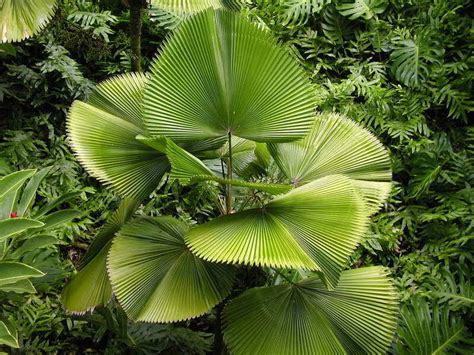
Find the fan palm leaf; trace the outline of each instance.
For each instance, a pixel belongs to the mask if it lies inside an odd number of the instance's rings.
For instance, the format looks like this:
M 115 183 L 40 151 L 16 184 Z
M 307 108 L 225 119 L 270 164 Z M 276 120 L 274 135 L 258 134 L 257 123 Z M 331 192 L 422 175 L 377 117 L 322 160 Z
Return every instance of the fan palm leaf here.
M 108 303 L 112 296 L 112 288 L 108 277 L 106 265 L 107 257 L 113 237 L 132 216 L 138 206 L 138 201 L 127 198 L 122 201 L 118 209 L 108 218 L 107 222 L 102 228 L 91 244 L 81 263 L 79 272 L 73 276 L 64 289 L 61 296 L 61 302 L 68 311 L 74 313 L 82 313 L 91 310 L 100 305 L 104 305 Z
M 23 40 L 39 32 L 50 20 L 54 13 L 56 5 L 56 0 L 0 0 L 0 43 L 5 42 L 15 42 Z
M 295 189 L 284 195 L 279 196 L 262 208 L 252 209 L 221 217 L 191 229 L 186 236 L 186 241 L 193 253 L 209 261 L 286 268 L 300 268 L 321 271 L 328 287 L 335 287 L 341 271 L 345 266 L 351 253 L 361 240 L 368 218 L 364 203 L 349 178 L 341 175 L 332 175 L 317 180 Z
M 290 141 L 302 137 L 310 128 L 313 118 L 314 95 L 310 84 L 302 69 L 283 46 L 277 43 L 271 34 L 259 28 L 237 13 L 223 10 L 206 10 L 191 17 L 183 23 L 163 47 L 161 53 L 152 64 L 151 75 L 144 96 L 145 125 L 153 136 L 166 136 L 178 142 L 202 140 L 207 138 L 227 136 L 228 133 L 255 141 Z
M 392 340 L 397 324 L 398 301 L 396 291 L 384 268 L 380 267 L 368 267 L 343 272 L 339 283 L 334 291 L 328 291 L 318 278 L 309 278 L 294 284 L 284 284 L 276 286 L 250 289 L 229 303 L 224 310 L 224 334 L 226 342 L 231 351 L 236 354 L 357 354 L 380 354 L 385 353 Z
M 337 174 L 343 174 L 353 179 L 355 184 L 368 204 L 370 212 L 375 212 L 387 197 L 391 188 L 391 163 L 388 153 L 375 136 L 351 120 L 342 115 L 334 113 L 323 113 L 317 115 L 310 133 L 302 140 L 294 142 L 279 144 L 270 144 L 269 149 L 276 163 L 292 184 L 298 186 L 328 175 Z
M 108 263 L 109 274 L 115 294 L 126 313 L 132 319 L 138 321 L 163 322 L 179 321 L 199 316 L 205 313 L 227 296 L 233 285 L 234 267 L 227 265 L 209 263 L 194 256 L 185 245 L 183 237 L 188 228 L 184 223 L 170 217 L 140 218 L 124 226 L 114 241 L 109 254 Z
M 73 103 L 68 116 L 68 125 L 69 137 L 74 151 L 82 164 L 90 174 L 106 184 L 112 186 L 123 196 L 142 198 L 146 196 L 154 190 L 169 167 L 166 156 L 140 141 L 135 139 L 136 136 L 145 134 L 142 119 L 141 103 L 146 77 L 141 74 L 126 74 L 114 78 L 99 85 L 87 103 L 77 101 Z

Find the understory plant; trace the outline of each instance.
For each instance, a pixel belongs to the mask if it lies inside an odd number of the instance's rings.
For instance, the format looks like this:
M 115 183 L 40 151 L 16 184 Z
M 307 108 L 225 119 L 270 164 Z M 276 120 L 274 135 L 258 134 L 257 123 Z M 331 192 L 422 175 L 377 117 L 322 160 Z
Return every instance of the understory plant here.
M 392 342 L 398 316 L 398 296 L 386 268 L 374 266 L 347 270 L 350 255 L 363 240 L 370 217 L 383 204 L 391 189 L 390 159 L 386 150 L 372 134 L 345 116 L 332 112 L 315 113 L 316 91 L 291 53 L 267 32 L 234 11 L 209 9 L 185 19 L 163 46 L 147 74 L 135 73 L 118 76 L 99 85 L 87 102 L 75 101 L 68 115 L 69 139 L 79 160 L 89 173 L 124 197 L 123 202 L 94 240 L 79 269 L 62 293 L 62 302 L 70 312 L 82 313 L 109 302 L 113 294 L 129 318 L 135 321 L 168 323 L 183 321 L 204 315 L 215 308 L 216 323 L 215 348 L 220 353 L 224 345 L 233 353 L 285 354 L 384 353 Z M 207 184 L 218 185 L 221 193 L 216 195 L 216 214 L 203 223 L 174 216 L 148 217 L 136 212 L 141 203 L 159 186 L 177 181 L 198 190 Z M 263 283 L 243 291 L 239 277 L 243 270 L 252 271 L 259 268 L 264 276 Z
M 35 205 L 38 188 L 51 169 L 47 167 L 38 171 L 34 169 L 26 169 L 8 174 L 0 178 L 0 299 L 1 303 L 0 312 L 0 344 L 15 348 L 20 346 L 17 334 L 17 327 L 14 319 L 10 319 L 4 315 L 5 307 L 16 303 L 20 295 L 24 296 L 35 293 L 36 289 L 31 280 L 38 278 L 52 279 L 55 275 L 46 275 L 50 268 L 47 260 L 49 256 L 47 249 L 60 242 L 56 237 L 54 231 L 82 214 L 80 211 L 72 209 L 59 209 L 63 204 L 76 197 L 79 193 L 68 193 L 50 201 L 40 207 Z M 53 270 L 53 274 L 58 272 Z

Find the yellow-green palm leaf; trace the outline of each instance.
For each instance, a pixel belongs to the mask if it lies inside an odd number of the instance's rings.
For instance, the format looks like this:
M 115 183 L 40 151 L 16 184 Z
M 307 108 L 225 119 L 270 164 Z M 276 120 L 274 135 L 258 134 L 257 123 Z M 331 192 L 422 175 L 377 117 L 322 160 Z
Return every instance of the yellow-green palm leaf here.
M 354 182 L 367 202 L 370 212 L 375 212 L 383 201 L 387 198 L 391 188 L 391 165 L 388 153 L 376 137 L 356 123 L 342 115 L 335 113 L 323 113 L 316 116 L 313 126 L 309 134 L 302 140 L 295 142 L 280 144 L 270 144 L 269 148 L 277 164 L 293 185 L 299 186 L 319 178 L 333 174 L 343 174 L 355 180 Z
M 114 241 L 110 251 L 108 262 L 109 275 L 117 298 L 125 311 L 130 318 L 137 321 L 162 322 L 180 321 L 199 316 L 208 311 L 229 294 L 233 283 L 234 267 L 227 265 L 210 263 L 198 258 L 189 251 L 184 242 L 183 235 L 187 232 L 187 227 L 184 223 L 170 217 L 140 218 L 125 226 Z
M 75 101 L 70 110 L 68 117 L 68 125 L 69 137 L 74 151 L 82 164 L 90 174 L 106 184 L 112 186 L 123 196 L 140 198 L 146 196 L 154 190 L 169 167 L 166 157 L 162 153 L 134 138 L 145 133 L 142 121 L 142 109 L 141 104 L 146 78 L 143 74 L 124 74 L 100 84 L 87 102 Z
M 39 32 L 50 20 L 54 13 L 56 5 L 56 0 L 0 0 L 0 43 L 5 42 L 15 42 L 23 40 Z
M 191 229 L 186 236 L 186 241 L 193 253 L 209 261 L 286 268 L 302 268 L 321 271 L 328 287 L 335 287 L 339 278 L 340 273 L 346 265 L 348 258 L 360 241 L 368 219 L 368 215 L 364 203 L 349 178 L 341 175 L 331 175 L 304 185 L 276 198 L 262 208 L 252 209 L 230 215 L 222 216 L 212 221 Z
M 187 19 L 166 43 L 160 54 L 152 64 L 150 80 L 145 91 L 144 103 L 145 125 L 153 136 L 163 135 L 179 142 L 226 136 L 229 132 L 234 135 L 256 141 L 289 141 L 300 138 L 309 131 L 313 120 L 313 92 L 307 77 L 286 48 L 276 42 L 270 33 L 260 29 L 239 14 L 224 10 L 206 10 Z
M 229 303 L 224 310 L 224 334 L 226 342 L 231 351 L 236 354 L 302 355 L 325 354 L 385 354 L 392 339 L 397 325 L 398 302 L 396 290 L 383 267 L 368 267 L 343 272 L 339 283 L 335 290 L 327 291 L 321 281 L 315 278 L 309 278 L 295 284 L 287 284 L 270 287 L 250 289 Z

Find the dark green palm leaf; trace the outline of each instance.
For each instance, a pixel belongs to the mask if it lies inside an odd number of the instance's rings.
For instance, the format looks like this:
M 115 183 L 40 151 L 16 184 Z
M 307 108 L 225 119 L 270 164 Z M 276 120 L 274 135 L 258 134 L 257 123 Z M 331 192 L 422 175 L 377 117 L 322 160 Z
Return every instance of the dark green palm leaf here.
M 420 355 L 439 354 L 451 354 L 455 353 L 472 354 L 472 340 L 469 336 L 460 317 L 450 312 L 448 305 L 441 306 L 438 304 L 431 305 L 421 298 L 413 298 L 411 303 L 402 309 L 402 322 L 398 332 L 400 339 L 398 346 L 398 350 L 400 354 L 415 354 Z

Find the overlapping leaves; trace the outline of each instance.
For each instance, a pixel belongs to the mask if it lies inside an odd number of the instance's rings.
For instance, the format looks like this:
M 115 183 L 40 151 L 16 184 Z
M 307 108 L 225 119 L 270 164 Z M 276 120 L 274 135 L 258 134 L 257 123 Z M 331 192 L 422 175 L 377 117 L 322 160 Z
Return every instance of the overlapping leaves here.
M 196 317 L 206 312 L 222 300 L 230 291 L 233 281 L 234 270 L 232 266 L 207 262 L 193 255 L 185 245 L 183 237 L 188 228 L 184 223 L 170 217 L 158 217 L 153 219 L 149 218 L 138 219 L 126 225 L 115 240 L 111 248 L 108 261 L 109 274 L 115 294 L 123 308 L 129 317 L 138 321 L 165 322 L 178 321 Z
M 321 271 L 325 281 L 329 287 L 335 287 L 340 273 L 345 265 L 350 254 L 361 239 L 367 220 L 365 205 L 349 178 L 341 175 L 331 175 L 304 185 L 276 198 L 262 208 L 252 209 L 230 215 L 222 216 L 190 230 L 185 239 L 193 253 L 209 261 L 286 268 L 302 268 Z
M 107 221 L 93 241 L 83 259 L 78 273 L 74 275 L 64 289 L 61 296 L 61 301 L 67 310 L 74 313 L 83 313 L 95 308 L 96 306 L 108 304 L 112 296 L 112 288 L 107 274 L 106 265 L 107 256 L 114 236 L 127 221 L 131 218 L 137 207 L 138 201 L 131 199 L 124 199 L 117 210 L 109 217 Z
M 77 101 L 73 103 L 68 116 L 68 124 L 69 136 L 74 150 L 78 158 L 89 173 L 104 183 L 113 187 L 123 196 L 136 197 L 145 197 L 155 189 L 169 166 L 165 156 L 161 153 L 136 139 L 135 136 L 144 134 L 141 106 L 143 91 L 146 80 L 145 75 L 135 74 L 126 74 L 114 78 L 99 85 L 87 103 Z
M 317 278 L 309 278 L 294 284 L 286 284 L 270 287 L 250 289 L 229 303 L 224 312 L 224 335 L 230 350 L 237 354 L 326 354 L 385 353 L 393 337 L 397 322 L 398 302 L 396 291 L 384 268 L 378 267 L 369 267 L 344 272 L 335 291 L 328 291 Z
M 324 113 L 316 116 L 312 130 L 303 140 L 289 143 L 269 145 L 270 152 L 281 170 L 293 185 L 298 186 L 330 174 L 344 174 L 352 179 L 366 201 L 370 212 L 375 212 L 388 195 L 391 188 L 391 163 L 387 152 L 377 138 L 354 122 L 341 115 L 333 113 Z

